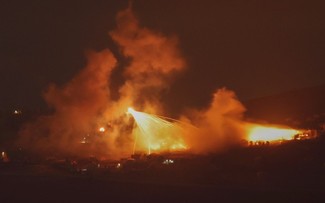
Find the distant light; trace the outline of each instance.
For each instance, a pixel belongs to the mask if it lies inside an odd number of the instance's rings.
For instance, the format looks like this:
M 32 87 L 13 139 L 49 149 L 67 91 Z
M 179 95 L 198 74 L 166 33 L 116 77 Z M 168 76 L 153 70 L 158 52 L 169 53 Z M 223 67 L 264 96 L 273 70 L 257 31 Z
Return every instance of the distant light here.
M 119 162 L 116 166 L 116 168 L 121 168 L 121 164 Z
M 105 132 L 105 128 L 104 127 L 100 127 L 99 130 L 101 132 Z
M 9 162 L 9 159 L 6 153 L 6 152 L 3 151 L 1 154 L 1 158 L 3 162 Z
M 17 115 L 22 114 L 22 111 L 17 109 L 13 111 L 13 114 Z
M 167 159 L 163 161 L 163 164 L 167 165 L 175 163 L 173 162 L 175 161 L 171 159 Z
M 86 137 L 82 137 L 84 138 L 80 141 L 80 143 L 85 144 L 86 142 Z

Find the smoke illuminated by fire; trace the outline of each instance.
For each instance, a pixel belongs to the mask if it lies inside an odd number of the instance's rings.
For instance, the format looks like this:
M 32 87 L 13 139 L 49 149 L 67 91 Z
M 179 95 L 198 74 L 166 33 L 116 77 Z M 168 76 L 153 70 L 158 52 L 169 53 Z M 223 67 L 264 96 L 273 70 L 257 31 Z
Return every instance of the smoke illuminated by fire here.
M 127 8 L 117 14 L 117 28 L 109 32 L 109 36 L 113 39 L 119 48 L 122 56 L 131 60 L 126 67 L 122 67 L 124 82 L 121 87 L 112 87 L 110 83 L 112 71 L 118 67 L 116 58 L 109 49 L 98 52 L 88 52 L 88 65 L 83 69 L 69 82 L 62 86 L 51 84 L 44 94 L 45 99 L 49 106 L 53 108 L 55 112 L 51 115 L 39 117 L 35 122 L 27 123 L 21 131 L 21 139 L 18 143 L 41 152 L 59 153 L 86 156 L 94 155 L 102 157 L 117 158 L 130 155 L 134 149 L 133 121 L 124 113 L 128 106 L 134 106 L 141 111 L 152 113 L 163 113 L 163 105 L 160 100 L 163 91 L 170 86 L 178 73 L 184 70 L 185 62 L 178 48 L 178 39 L 174 36 L 165 36 L 160 33 L 155 32 L 140 25 L 131 8 Z M 117 99 L 112 99 L 110 90 L 115 88 L 119 94 Z M 141 150 L 141 141 L 137 140 L 140 146 L 136 148 Z M 157 144 L 152 143 L 152 150 Z M 84 144 L 80 147 L 81 139 Z
M 142 112 L 135 111 L 133 108 L 128 108 L 128 112 L 133 116 L 138 127 L 134 129 L 135 140 L 134 145 L 134 153 L 137 149 L 137 147 L 143 148 L 143 146 L 147 146 L 149 155 L 153 151 L 163 151 L 178 150 L 182 150 L 186 149 L 186 147 L 181 135 L 183 134 L 182 127 L 180 122 L 171 122 L 156 115 L 149 114 Z
M 53 114 L 40 117 L 36 121 L 26 124 L 21 133 L 20 144 L 40 152 L 86 156 L 93 156 L 116 159 L 128 156 L 136 152 L 155 153 L 165 151 L 171 151 L 188 150 L 194 153 L 205 153 L 214 152 L 238 143 L 244 139 L 255 141 L 260 140 L 291 139 L 296 130 L 276 129 L 246 123 L 243 119 L 245 108 L 237 99 L 235 93 L 224 88 L 215 92 L 211 103 L 206 109 L 202 110 L 189 109 L 177 119 L 168 118 L 156 115 L 164 115 L 164 106 L 161 99 L 164 92 L 172 83 L 176 75 L 185 69 L 186 64 L 178 48 L 178 39 L 174 36 L 165 36 L 140 25 L 131 8 L 127 8 L 117 14 L 117 28 L 109 32 L 110 36 L 118 46 L 123 57 L 130 59 L 130 63 L 121 70 L 124 82 L 120 87 L 111 87 L 111 73 L 117 66 L 118 61 L 109 49 L 98 52 L 87 52 L 88 64 L 73 79 L 61 87 L 52 83 L 44 94 L 45 101 L 55 110 Z M 110 92 L 111 88 L 116 89 L 119 94 L 117 99 L 112 98 Z

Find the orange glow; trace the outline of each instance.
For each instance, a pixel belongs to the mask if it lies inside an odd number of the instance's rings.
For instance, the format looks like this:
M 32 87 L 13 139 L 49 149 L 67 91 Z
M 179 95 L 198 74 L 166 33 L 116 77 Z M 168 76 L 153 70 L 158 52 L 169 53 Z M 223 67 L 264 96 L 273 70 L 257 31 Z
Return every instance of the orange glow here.
M 290 140 L 294 139 L 294 136 L 300 133 L 300 131 L 293 129 L 288 128 L 270 127 L 256 125 L 248 129 L 248 140 L 251 141 L 273 141 L 286 140 Z

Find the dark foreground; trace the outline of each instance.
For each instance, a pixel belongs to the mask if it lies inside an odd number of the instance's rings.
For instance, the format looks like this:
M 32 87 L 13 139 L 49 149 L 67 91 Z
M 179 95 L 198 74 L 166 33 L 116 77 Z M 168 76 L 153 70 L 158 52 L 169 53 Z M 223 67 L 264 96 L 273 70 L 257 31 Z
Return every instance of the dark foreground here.
M 123 163 L 121 168 L 102 169 L 90 170 L 84 173 L 79 172 L 51 163 L 0 163 L 0 185 L 1 196 L 0 202 L 130 202 L 325 202 L 325 146 L 323 140 L 307 140 L 302 142 L 293 142 L 275 146 L 252 147 L 236 149 L 219 155 L 173 157 L 174 163 L 165 165 L 160 162 L 166 157 L 152 157 L 148 159 Z

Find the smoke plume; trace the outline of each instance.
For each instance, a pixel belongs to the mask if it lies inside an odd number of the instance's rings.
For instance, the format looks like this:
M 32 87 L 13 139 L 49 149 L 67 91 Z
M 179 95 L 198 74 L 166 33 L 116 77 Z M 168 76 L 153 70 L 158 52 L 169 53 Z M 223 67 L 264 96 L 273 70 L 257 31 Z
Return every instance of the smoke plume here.
M 80 156 L 87 156 L 94 155 L 109 158 L 118 158 L 128 155 L 132 152 L 133 140 L 132 134 L 133 124 L 125 113 L 128 106 L 134 106 L 139 110 L 156 113 L 163 112 L 163 106 L 160 101 L 160 94 L 171 84 L 175 75 L 184 69 L 185 63 L 178 49 L 178 39 L 173 36 L 168 37 L 141 26 L 131 9 L 127 8 L 117 14 L 117 28 L 108 34 L 113 39 L 120 49 L 121 54 L 126 58 L 130 59 L 130 64 L 124 68 L 123 76 L 125 80 L 124 84 L 119 89 L 119 99 L 115 100 L 111 99 L 109 89 L 111 74 L 117 63 L 116 59 L 110 50 L 104 50 L 97 53 L 92 51 L 87 54 L 88 60 L 87 66 L 78 73 L 73 79 L 62 86 L 51 84 L 44 94 L 44 98 L 48 105 L 54 109 L 53 115 L 39 117 L 36 121 L 26 124 L 21 131 L 21 138 L 18 143 L 28 148 L 42 153 L 59 154 L 68 154 Z M 101 126 L 103 131 L 97 131 Z
M 189 113 L 187 120 L 191 120 L 198 129 L 194 131 L 193 130 L 184 138 L 193 152 L 198 153 L 207 153 L 219 151 L 232 145 L 236 145 L 245 137 L 244 133 L 244 129 L 243 116 L 245 111 L 245 107 L 238 101 L 234 92 L 226 89 L 227 88 L 223 88 L 217 90 L 213 95 L 211 103 L 207 109 L 201 111 L 193 110 Z
M 62 86 L 51 84 L 44 94 L 44 98 L 48 105 L 54 109 L 54 114 L 39 117 L 36 121 L 27 123 L 21 131 L 21 137 L 19 143 L 29 149 L 46 154 L 58 154 L 78 156 L 94 156 L 115 159 L 128 156 L 133 152 L 135 144 L 135 133 L 141 133 L 140 126 L 136 127 L 135 122 L 126 112 L 129 106 L 135 107 L 136 111 L 150 113 L 136 115 L 147 115 L 145 119 L 139 116 L 137 122 L 141 122 L 149 134 L 157 134 L 148 136 L 155 140 L 156 146 L 163 146 L 164 150 L 171 146 L 189 150 L 195 153 L 205 153 L 216 152 L 239 142 L 244 138 L 244 127 L 243 116 L 245 108 L 237 99 L 235 93 L 224 88 L 216 91 L 208 108 L 204 110 L 197 110 L 193 109 L 180 116 L 182 121 L 166 122 L 159 117 L 149 116 L 153 114 L 164 115 L 164 106 L 161 100 L 161 96 L 169 87 L 177 75 L 185 69 L 186 64 L 178 48 L 178 39 L 174 36 L 166 36 L 162 34 L 141 26 L 131 9 L 127 8 L 117 14 L 116 23 L 116 29 L 110 31 L 108 37 L 112 38 L 118 47 L 121 55 L 131 62 L 125 67 L 118 67 L 116 58 L 109 49 L 98 52 L 91 51 L 87 53 L 88 62 L 86 66 L 68 82 Z M 114 68 L 122 68 L 124 83 L 119 87 L 111 87 L 110 82 Z M 110 94 L 111 88 L 117 88 L 118 98 L 113 99 Z M 137 149 L 145 151 L 147 140 L 142 140 L 142 149 Z
M 161 91 L 167 88 L 170 84 L 175 74 L 183 70 L 185 66 L 185 63 L 178 49 L 178 41 L 176 37 L 167 37 L 146 28 L 141 28 L 137 19 L 134 15 L 130 8 L 117 14 L 117 28 L 109 33 L 113 40 L 118 44 L 123 55 L 128 58 L 131 58 L 131 63 L 125 70 L 124 74 L 126 81 L 123 87 L 119 90 L 122 99 L 131 100 L 133 106 L 134 106 L 141 110 L 148 111 L 153 113 L 160 109 L 160 102 L 159 102 Z

